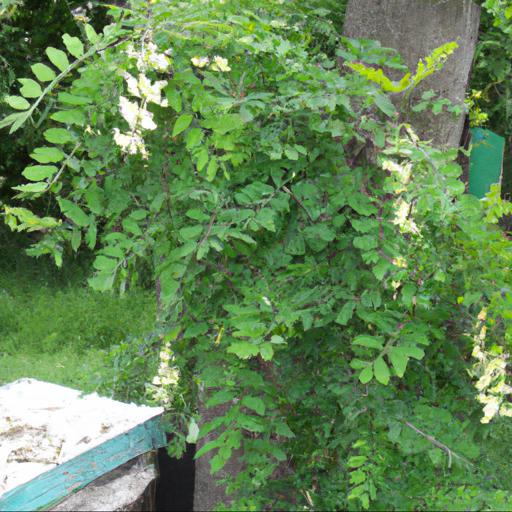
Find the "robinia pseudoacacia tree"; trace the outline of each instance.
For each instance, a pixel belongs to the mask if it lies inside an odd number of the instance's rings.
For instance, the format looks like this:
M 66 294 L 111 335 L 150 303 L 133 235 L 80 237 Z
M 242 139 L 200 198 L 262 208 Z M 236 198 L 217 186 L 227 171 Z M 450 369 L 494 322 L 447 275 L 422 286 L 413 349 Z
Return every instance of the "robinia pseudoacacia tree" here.
M 496 225 L 500 216 L 511 209 L 495 191 L 483 202 L 465 195 L 455 151 L 442 152 L 421 141 L 401 120 L 387 94 L 409 94 L 416 84 L 440 68 L 456 46 L 449 43 L 421 61 L 416 71 L 395 83 L 386 76 L 385 68 L 404 69 L 397 55 L 372 43 L 346 39 L 336 52 L 346 62 L 341 72 L 319 11 L 281 2 L 134 0 L 126 7 L 112 8 L 113 21 L 100 35 L 85 23 L 84 39 L 63 35 L 63 48 L 46 48 L 47 61 L 32 66 L 33 78 L 20 78 L 21 90 L 5 100 L 15 110 L 0 122 L 14 138 L 19 127 L 31 121 L 42 131 L 47 144 L 32 150 L 33 163 L 21 172 L 28 182 L 16 188 L 16 202 L 3 206 L 3 217 L 13 230 L 43 233 L 29 251 L 33 256 L 51 255 L 60 266 L 66 253 L 87 248 L 96 254 L 90 285 L 96 289 L 125 291 L 149 268 L 159 300 L 160 367 L 147 389 L 173 414 L 186 402 L 219 411 L 206 424 L 196 412 L 173 428 L 186 431 L 189 442 L 213 434 L 196 455 L 210 454 L 211 471 L 217 475 L 236 452 L 239 470 L 225 486 L 233 509 L 442 508 L 443 500 L 479 500 L 486 506 L 509 503 L 509 494 L 488 482 L 477 464 L 479 423 L 510 414 L 507 357 L 511 337 L 510 242 Z M 46 203 L 55 214 L 37 214 Z

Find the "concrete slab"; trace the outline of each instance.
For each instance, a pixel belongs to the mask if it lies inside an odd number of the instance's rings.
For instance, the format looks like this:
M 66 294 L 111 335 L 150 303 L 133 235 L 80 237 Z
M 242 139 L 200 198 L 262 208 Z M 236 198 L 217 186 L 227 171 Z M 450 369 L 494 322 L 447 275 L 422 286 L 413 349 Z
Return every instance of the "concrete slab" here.
M 160 419 L 163 409 L 122 403 L 93 394 L 83 396 L 80 391 L 32 379 L 22 379 L 11 384 L 0 387 L 0 510 L 31 510 L 49 506 L 130 460 L 165 444 L 165 437 L 160 424 Z

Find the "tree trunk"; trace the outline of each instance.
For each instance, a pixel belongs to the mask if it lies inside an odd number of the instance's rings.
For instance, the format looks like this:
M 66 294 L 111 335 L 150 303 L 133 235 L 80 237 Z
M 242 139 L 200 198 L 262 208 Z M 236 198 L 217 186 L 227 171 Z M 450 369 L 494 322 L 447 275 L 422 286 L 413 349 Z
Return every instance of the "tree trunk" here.
M 414 74 L 418 60 L 430 54 L 433 50 L 451 41 L 457 42 L 459 47 L 446 63 L 441 71 L 435 73 L 418 86 L 412 97 L 417 100 L 424 91 L 431 90 L 463 108 L 466 89 L 468 82 L 479 29 L 480 9 L 472 0 L 349 0 L 344 27 L 344 35 L 350 38 L 374 39 L 380 42 L 382 46 L 395 49 L 400 53 L 404 62 Z M 459 147 L 464 125 L 464 114 L 454 115 L 446 111 L 445 106 L 442 114 L 435 115 L 430 112 L 410 115 L 408 119 L 423 140 L 432 140 L 437 146 Z M 390 72 L 394 79 L 400 77 Z
M 240 460 L 241 450 L 234 451 L 231 458 L 226 464 L 223 469 L 214 475 L 210 474 L 210 461 L 217 451 L 213 450 L 196 460 L 195 465 L 194 511 L 211 511 L 221 503 L 229 504 L 230 501 L 225 491 L 225 486 L 219 485 L 219 481 L 225 478 L 233 480 L 241 470 L 242 465 Z M 198 407 L 201 418 L 201 425 L 210 421 L 217 417 L 225 415 L 231 406 L 230 403 L 220 405 L 207 409 L 204 404 L 206 400 L 204 394 L 200 394 Z M 215 429 L 202 439 L 198 441 L 196 450 L 198 450 L 203 446 L 217 437 L 220 432 Z

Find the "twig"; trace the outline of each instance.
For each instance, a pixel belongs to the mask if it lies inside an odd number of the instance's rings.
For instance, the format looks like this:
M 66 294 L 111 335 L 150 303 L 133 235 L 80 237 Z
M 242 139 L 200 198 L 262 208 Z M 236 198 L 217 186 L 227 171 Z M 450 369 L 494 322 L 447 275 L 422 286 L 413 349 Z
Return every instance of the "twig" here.
M 285 185 L 290 182 L 296 177 L 296 173 L 294 172 L 291 177 L 284 181 L 281 185 L 282 186 L 277 187 L 274 191 L 268 198 L 263 201 L 257 210 L 258 212 L 266 206 L 277 194 L 281 189 L 286 189 Z M 249 217 L 244 224 L 243 229 L 244 230 L 245 230 L 253 218 Z M 290 193 L 289 190 L 288 193 Z
M 217 215 L 217 212 L 214 212 L 211 217 L 210 220 L 207 230 L 204 236 L 198 244 L 198 245 L 195 252 L 197 253 L 197 251 L 210 235 L 211 231 Z
M 435 446 L 440 449 L 447 453 L 448 457 L 448 466 L 450 469 L 452 462 L 452 457 L 460 460 L 469 465 L 474 465 L 470 461 L 454 452 L 448 447 L 430 435 L 425 433 L 409 422 L 405 420 L 404 424 L 414 431 L 419 434 L 425 438 Z
M 358 147 L 354 153 L 352 158 L 346 162 L 350 168 L 353 168 L 357 160 L 363 151 L 365 148 L 366 150 L 367 144 L 365 143 Z
M 303 209 L 311 223 L 314 224 L 315 222 L 311 215 L 307 209 L 302 203 L 299 199 L 288 187 L 284 186 L 283 185 L 283 190 L 292 197 L 297 204 Z
M 48 191 L 55 182 L 59 179 L 65 168 L 68 163 L 74 155 L 79 148 L 81 147 L 81 143 L 79 141 L 75 146 L 72 151 L 67 157 L 62 164 L 60 168 L 56 174 L 48 184 L 44 192 Z

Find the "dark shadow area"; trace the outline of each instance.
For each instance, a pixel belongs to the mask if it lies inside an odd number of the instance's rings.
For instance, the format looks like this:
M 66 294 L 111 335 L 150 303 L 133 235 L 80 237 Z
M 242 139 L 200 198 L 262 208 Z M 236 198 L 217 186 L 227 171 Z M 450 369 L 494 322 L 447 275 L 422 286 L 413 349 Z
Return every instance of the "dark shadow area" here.
M 192 511 L 193 507 L 194 480 L 195 474 L 194 453 L 195 455 L 195 445 L 188 444 L 186 452 L 181 459 L 174 459 L 169 456 L 165 447 L 158 450 L 158 462 L 160 474 L 156 489 L 156 511 Z

